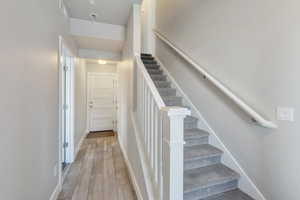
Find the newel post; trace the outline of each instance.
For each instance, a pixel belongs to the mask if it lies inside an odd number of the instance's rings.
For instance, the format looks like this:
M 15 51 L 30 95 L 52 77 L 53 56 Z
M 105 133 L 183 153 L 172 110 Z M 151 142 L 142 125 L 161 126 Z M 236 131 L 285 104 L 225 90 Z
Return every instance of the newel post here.
M 184 165 L 184 118 L 191 113 L 188 109 L 180 107 L 167 107 L 162 109 L 163 115 L 163 177 L 163 200 L 183 200 L 183 187 Z

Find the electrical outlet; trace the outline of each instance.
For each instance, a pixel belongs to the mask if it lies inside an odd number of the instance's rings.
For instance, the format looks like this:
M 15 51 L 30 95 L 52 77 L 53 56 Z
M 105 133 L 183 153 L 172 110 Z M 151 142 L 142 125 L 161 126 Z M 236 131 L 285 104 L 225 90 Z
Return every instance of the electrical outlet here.
M 281 121 L 288 121 L 293 122 L 294 120 L 294 108 L 288 107 L 278 107 L 277 110 L 277 119 Z
M 53 169 L 53 174 L 55 178 L 57 176 L 58 168 L 58 167 L 56 163 Z

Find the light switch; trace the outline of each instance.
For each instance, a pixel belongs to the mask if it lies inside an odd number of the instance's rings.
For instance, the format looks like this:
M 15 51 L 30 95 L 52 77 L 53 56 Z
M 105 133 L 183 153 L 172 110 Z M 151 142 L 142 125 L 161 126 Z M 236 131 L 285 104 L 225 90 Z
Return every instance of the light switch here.
M 288 121 L 293 122 L 294 120 L 294 108 L 288 107 L 278 107 L 277 110 L 277 119 L 281 121 Z

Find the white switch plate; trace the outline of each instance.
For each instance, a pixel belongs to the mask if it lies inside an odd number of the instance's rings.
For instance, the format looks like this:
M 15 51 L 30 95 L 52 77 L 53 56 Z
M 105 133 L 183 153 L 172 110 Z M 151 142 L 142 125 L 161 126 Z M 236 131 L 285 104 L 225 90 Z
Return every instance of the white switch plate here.
M 277 119 L 281 121 L 288 121 L 293 122 L 294 120 L 294 108 L 288 107 L 278 107 L 277 110 Z

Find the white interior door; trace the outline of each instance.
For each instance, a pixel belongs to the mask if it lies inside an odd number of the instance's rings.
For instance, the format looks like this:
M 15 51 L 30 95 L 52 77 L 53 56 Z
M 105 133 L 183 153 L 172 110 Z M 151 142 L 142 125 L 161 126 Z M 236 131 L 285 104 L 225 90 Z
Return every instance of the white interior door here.
M 116 90 L 117 86 L 117 82 L 116 75 L 114 74 L 88 73 L 88 121 L 89 131 L 95 131 L 114 130 L 116 129 L 117 119 L 116 115 L 117 103 L 117 94 Z

